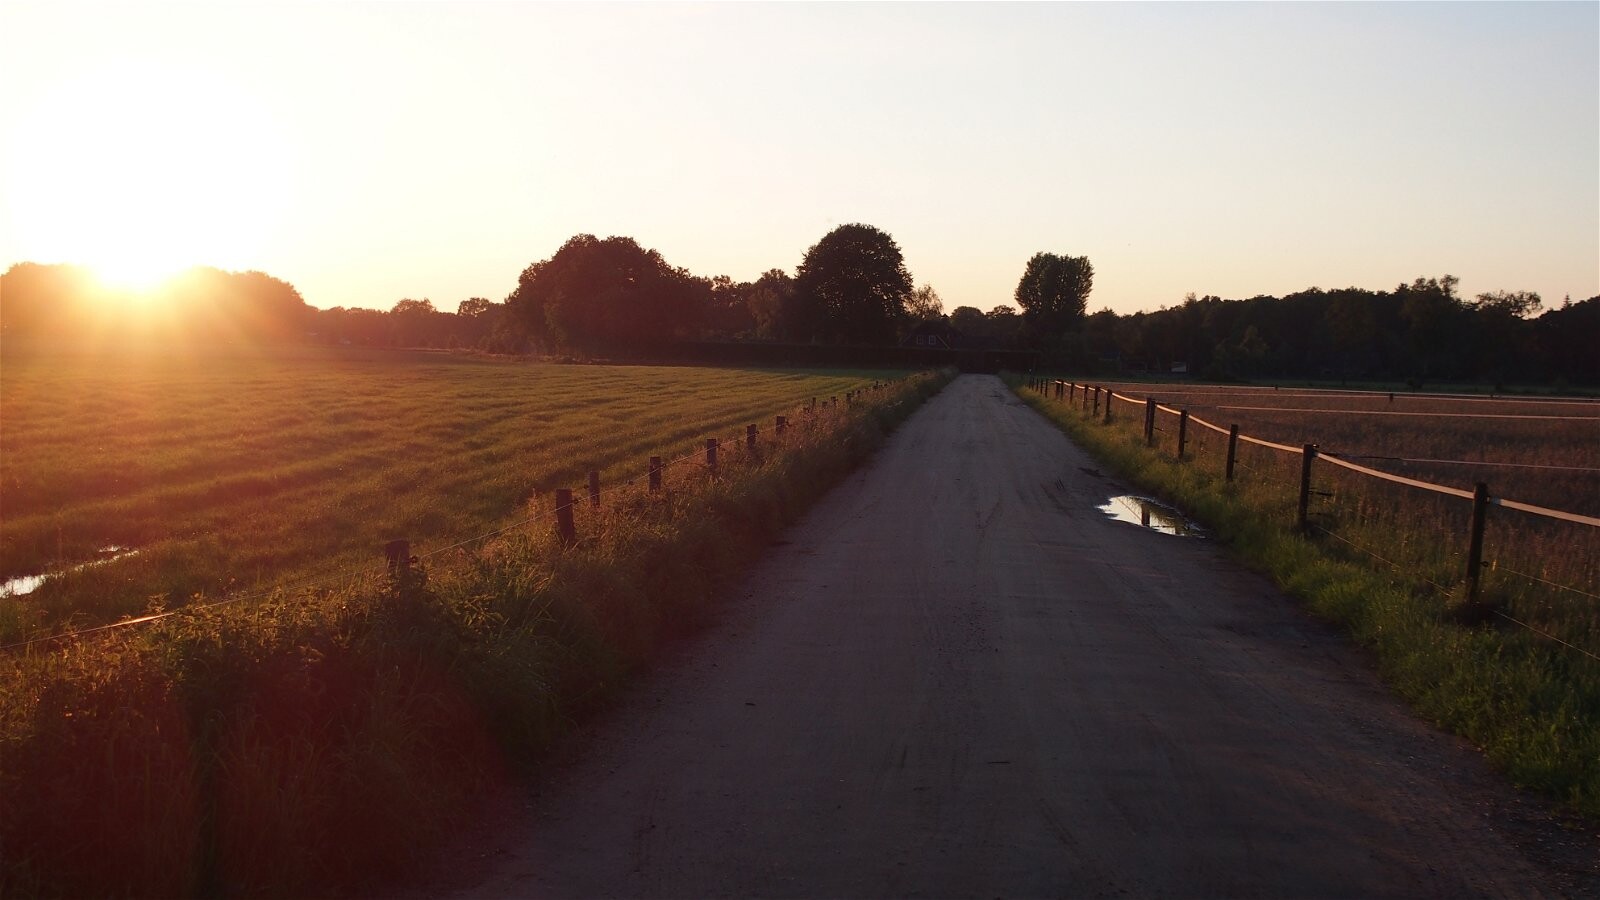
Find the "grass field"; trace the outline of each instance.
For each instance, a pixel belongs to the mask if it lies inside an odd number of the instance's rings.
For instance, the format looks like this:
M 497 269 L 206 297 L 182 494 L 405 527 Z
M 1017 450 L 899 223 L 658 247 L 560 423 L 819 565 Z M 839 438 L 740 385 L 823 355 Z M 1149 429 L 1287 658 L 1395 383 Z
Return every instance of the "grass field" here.
M 316 407 L 339 406 L 339 426 L 363 435 L 364 466 L 389 465 L 383 444 L 408 446 L 407 456 L 351 489 L 326 469 L 333 500 L 273 510 L 255 498 L 177 489 L 221 530 L 229 524 L 218 503 L 252 520 L 226 534 L 252 539 L 269 523 L 292 545 L 322 549 L 339 536 L 323 523 L 305 540 L 292 533 L 312 513 L 352 530 L 350 553 L 372 563 L 387 529 L 407 527 L 419 560 L 405 570 L 290 584 L 223 603 L 191 603 L 168 617 L 68 640 L 43 641 L 0 657 L 0 896 L 374 896 L 467 822 L 526 792 L 521 779 L 573 722 L 604 706 L 663 649 L 715 616 L 721 588 L 949 376 L 926 373 L 843 396 L 886 375 L 529 366 L 440 356 L 314 354 L 210 363 L 204 371 L 131 360 L 121 376 L 151 412 L 129 441 L 170 450 L 183 466 L 150 449 L 150 471 L 169 473 L 123 502 L 160 491 L 206 461 L 155 424 L 209 398 L 232 413 L 191 422 L 221 448 L 229 434 L 288 469 L 297 453 L 343 456 L 341 441 L 318 442 L 315 426 L 290 439 L 297 406 L 326 430 Z M 575 541 L 558 539 L 548 487 L 573 482 L 590 465 L 608 469 L 599 508 L 578 494 Z M 715 475 L 703 461 L 704 436 L 732 437 L 813 397 L 824 399 L 782 435 L 766 427 L 753 450 L 725 445 Z M 453 517 L 436 523 L 441 537 L 428 542 L 417 519 L 366 520 L 387 508 L 386 496 L 415 516 L 480 496 L 482 517 L 458 520 L 474 539 L 458 543 Z M 647 456 L 695 452 L 670 469 L 659 492 L 621 475 L 643 475 Z M 62 367 L 54 383 L 114 387 L 116 371 Z M 510 497 L 481 492 L 462 458 L 495 470 Z M 46 408 L 50 371 L 9 397 Z M 256 401 L 229 406 L 228 371 Z M 177 526 L 142 549 L 191 539 Z M 467 424 L 434 433 L 427 423 L 454 418 Z M 255 428 L 246 407 L 276 410 Z
M 1470 599 L 1466 585 L 1472 501 L 1364 475 L 1319 460 L 1313 465 L 1306 531 L 1297 528 L 1302 455 L 1240 442 L 1233 481 L 1224 476 L 1228 437 L 1190 422 L 1183 460 L 1176 460 L 1178 416 L 1158 412 L 1154 447 L 1145 446 L 1143 405 L 1117 400 L 1111 424 L 1081 405 L 1026 389 L 1021 393 L 1091 450 L 1149 491 L 1190 512 L 1322 615 L 1344 623 L 1375 651 L 1386 676 L 1426 714 L 1476 741 L 1520 783 L 1545 790 L 1591 816 L 1600 817 L 1600 642 L 1600 528 L 1489 505 L 1478 596 Z M 1096 382 L 1127 396 L 1149 398 L 1222 427 L 1237 424 L 1243 434 L 1298 448 L 1309 442 L 1372 469 L 1469 491 L 1478 480 L 1490 485 L 1491 495 L 1588 516 L 1600 515 L 1600 402 L 1533 399 L 1443 397 L 1198 385 Z
M 261 590 L 291 578 L 381 561 L 384 541 L 404 537 L 418 550 L 472 536 L 518 515 L 536 491 L 581 486 L 588 470 L 601 470 L 604 484 L 644 473 L 650 455 L 682 456 L 711 436 L 729 437 L 817 397 L 840 395 L 885 374 L 537 365 L 452 354 L 303 348 L 247 354 L 134 352 L 106 356 L 34 351 L 8 345 L 0 360 L 0 580 L 55 572 L 25 596 L 0 597 L 0 644 L 59 627 L 87 625 L 228 592 Z

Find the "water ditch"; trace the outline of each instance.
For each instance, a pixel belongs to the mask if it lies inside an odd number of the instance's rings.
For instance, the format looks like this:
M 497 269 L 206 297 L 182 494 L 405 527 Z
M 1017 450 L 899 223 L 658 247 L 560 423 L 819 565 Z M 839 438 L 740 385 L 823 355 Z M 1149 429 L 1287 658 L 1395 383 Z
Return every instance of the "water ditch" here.
M 29 575 L 17 576 L 0 582 L 0 598 L 24 596 L 35 591 L 50 579 L 104 565 L 117 560 L 137 555 L 139 550 L 118 545 L 108 545 L 97 550 L 94 559 L 62 569 Z

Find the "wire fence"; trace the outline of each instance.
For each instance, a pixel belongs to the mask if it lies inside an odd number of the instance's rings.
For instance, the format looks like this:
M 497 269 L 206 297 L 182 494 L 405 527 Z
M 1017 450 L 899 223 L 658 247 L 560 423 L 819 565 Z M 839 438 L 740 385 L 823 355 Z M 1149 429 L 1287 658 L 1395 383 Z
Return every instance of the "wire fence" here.
M 1593 660 L 1600 628 L 1600 574 L 1600 517 L 1496 495 L 1484 481 L 1467 490 L 1381 470 L 1365 463 L 1416 462 L 1543 471 L 1556 478 L 1595 471 L 1592 467 L 1525 464 L 1344 453 L 1322 449 L 1314 443 L 1287 444 L 1240 432 L 1240 425 L 1206 421 L 1166 396 L 1141 395 L 1103 385 L 1034 378 L 1029 389 L 1106 427 L 1118 428 L 1156 453 L 1171 453 L 1179 462 L 1201 469 L 1235 491 L 1248 491 L 1256 503 L 1348 556 L 1379 565 L 1421 590 L 1436 592 L 1454 607 L 1472 609 L 1550 640 Z M 1486 412 L 1483 419 L 1526 418 Z M 1348 415 L 1358 410 L 1318 410 Z M 1209 407 L 1243 412 L 1247 407 Z M 1598 421 L 1594 417 L 1547 417 Z
M 0 645 L 0 652 L 27 651 L 38 646 L 70 642 L 147 625 L 181 615 L 259 601 L 282 593 L 303 593 L 335 586 L 350 587 L 407 574 L 412 567 L 441 559 L 446 554 L 479 548 L 496 538 L 541 527 L 551 528 L 566 545 L 576 540 L 577 517 L 588 512 L 614 516 L 626 508 L 625 498 L 665 497 L 726 481 L 774 451 L 797 450 L 826 439 L 845 423 L 852 408 L 871 403 L 889 410 L 907 402 L 891 390 L 930 376 L 921 374 L 872 382 L 869 386 L 828 397 L 812 397 L 809 403 L 775 416 L 770 426 L 747 424 L 743 431 L 703 438 L 702 447 L 674 458 L 651 457 L 647 466 L 601 484 L 599 471 L 589 471 L 586 485 L 547 492 L 552 499 L 547 503 L 538 491 L 528 504 L 529 514 L 498 527 L 413 554 L 409 540 L 399 539 L 384 545 L 382 561 L 330 567 L 260 588 L 172 609 L 81 628 L 51 632 Z M 597 516 L 589 530 L 600 524 Z

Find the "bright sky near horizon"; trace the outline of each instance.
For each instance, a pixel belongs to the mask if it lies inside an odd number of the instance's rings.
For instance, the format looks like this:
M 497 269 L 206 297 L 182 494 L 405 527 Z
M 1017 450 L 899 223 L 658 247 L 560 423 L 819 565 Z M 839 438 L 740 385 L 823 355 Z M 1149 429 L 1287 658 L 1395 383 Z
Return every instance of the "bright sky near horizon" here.
M 1097 272 L 1090 307 L 1129 312 L 1179 303 L 1187 292 L 1239 298 L 1318 286 L 1387 289 L 1420 276 L 1459 275 L 1462 293 L 1533 289 L 1550 305 L 1600 295 L 1600 3 L 549 4 L 524 2 L 41 3 L 0 1 L 0 271 L 18 261 L 90 263 L 131 284 L 192 263 L 264 271 L 295 284 L 312 305 L 389 307 L 402 298 L 429 298 L 446 311 L 472 295 L 503 300 L 522 269 L 578 233 L 629 235 L 694 273 L 750 280 L 771 267 L 792 271 L 807 249 L 835 225 L 864 221 L 895 236 L 916 282 L 934 285 L 947 307 L 1008 304 L 1027 259 L 1037 251 L 1089 256 Z

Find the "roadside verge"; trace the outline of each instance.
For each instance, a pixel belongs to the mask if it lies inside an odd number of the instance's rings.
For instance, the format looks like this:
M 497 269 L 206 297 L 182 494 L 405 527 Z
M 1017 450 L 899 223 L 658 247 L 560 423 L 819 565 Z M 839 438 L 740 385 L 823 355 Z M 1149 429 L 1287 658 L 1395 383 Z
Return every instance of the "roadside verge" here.
M 401 551 L 390 573 L 342 587 L 285 590 L 252 604 L 196 607 L 149 624 L 5 657 L 0 675 L 0 895 L 133 896 L 322 895 L 365 892 L 407 870 L 486 799 L 516 790 L 554 739 L 610 700 L 671 641 L 715 616 L 716 588 L 751 562 L 777 533 L 875 449 L 886 433 L 952 377 L 944 371 L 912 377 L 803 415 L 769 441 L 734 442 L 664 485 L 617 485 L 597 504 L 536 498 L 528 523 L 412 562 Z M 572 528 L 563 530 L 561 513 L 578 514 Z
M 1527 630 L 1495 627 L 1491 619 L 1465 617 L 1434 594 L 1417 591 L 1404 577 L 1342 557 L 1326 543 L 1294 529 L 1279 496 L 1263 493 L 1151 451 L 1135 431 L 1115 426 L 1026 388 L 1022 378 L 1007 379 L 1019 396 L 1122 477 L 1183 510 L 1209 528 L 1247 564 L 1267 574 L 1316 614 L 1340 625 L 1373 654 L 1382 677 L 1424 717 L 1474 742 L 1517 785 L 1534 789 L 1591 820 L 1600 819 L 1600 724 L 1593 711 L 1600 708 L 1600 665 Z M 1396 545 L 1428 536 L 1397 532 L 1385 537 Z

